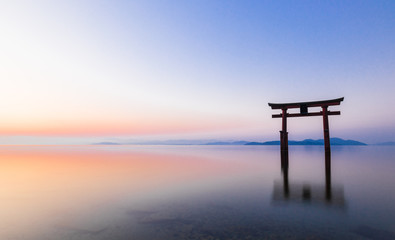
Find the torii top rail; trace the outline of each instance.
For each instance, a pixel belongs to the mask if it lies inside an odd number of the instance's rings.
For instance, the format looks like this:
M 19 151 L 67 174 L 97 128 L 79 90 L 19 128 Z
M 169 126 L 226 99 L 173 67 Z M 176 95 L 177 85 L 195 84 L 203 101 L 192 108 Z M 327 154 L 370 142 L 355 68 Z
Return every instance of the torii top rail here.
M 282 118 L 282 131 L 280 131 L 280 139 L 282 156 L 286 156 L 288 159 L 288 143 L 287 120 L 286 122 L 287 117 L 294 117 L 317 116 L 323 116 L 324 139 L 325 145 L 325 152 L 330 154 L 330 143 L 329 132 L 328 115 L 340 115 L 340 111 L 328 111 L 329 106 L 339 105 L 344 99 L 344 97 L 340 98 L 328 100 L 318 101 L 303 102 L 287 103 L 267 103 L 273 109 L 281 109 L 283 113 L 279 114 L 273 114 L 272 117 L 275 118 Z M 308 112 L 308 107 L 321 107 L 323 111 L 317 112 Z M 300 113 L 287 113 L 287 109 L 300 108 Z

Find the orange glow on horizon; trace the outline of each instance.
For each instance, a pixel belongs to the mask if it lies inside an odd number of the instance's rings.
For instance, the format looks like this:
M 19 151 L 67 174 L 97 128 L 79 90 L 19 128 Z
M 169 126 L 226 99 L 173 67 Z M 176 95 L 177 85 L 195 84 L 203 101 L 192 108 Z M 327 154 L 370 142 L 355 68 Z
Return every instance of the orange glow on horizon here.
M 66 123 L 62 122 L 40 123 L 29 123 L 22 125 L 3 124 L 0 128 L 0 135 L 12 135 L 51 136 L 111 136 L 134 135 L 167 134 L 189 133 L 200 132 L 214 131 L 238 128 L 244 125 L 240 122 L 212 121 L 192 121 L 184 120 L 176 121 L 156 120 L 158 121 L 146 120 L 148 121 L 132 122 L 123 121 L 117 122 L 92 121 L 70 122 Z
M 29 119 L 24 121 L 13 121 L 9 118 L 4 120 L 0 128 L 0 135 L 12 135 L 51 136 L 111 136 L 134 135 L 165 134 L 171 134 L 201 132 L 214 131 L 238 128 L 247 124 L 240 120 L 226 120 L 222 117 L 214 119 L 209 119 L 202 116 L 176 116 L 170 117 L 166 115 L 164 116 L 134 117 L 126 116 L 122 119 L 117 116 L 100 117 L 94 116 L 81 116 L 73 118 L 64 118 L 58 117 Z

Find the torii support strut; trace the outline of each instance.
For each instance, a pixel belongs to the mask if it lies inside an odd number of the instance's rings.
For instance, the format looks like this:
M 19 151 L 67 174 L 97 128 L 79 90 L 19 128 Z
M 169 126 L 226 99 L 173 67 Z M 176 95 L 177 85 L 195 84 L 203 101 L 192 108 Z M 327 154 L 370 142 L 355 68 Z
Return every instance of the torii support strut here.
M 272 117 L 275 118 L 282 118 L 282 131 L 280 131 L 281 156 L 283 160 L 288 159 L 288 142 L 287 121 L 287 117 L 295 117 L 318 116 L 323 116 L 323 125 L 324 135 L 325 151 L 326 155 L 330 156 L 330 141 L 329 128 L 328 115 L 340 115 L 340 111 L 329 111 L 328 108 L 329 106 L 338 105 L 344 100 L 344 97 L 330 100 L 318 101 L 307 102 L 285 103 L 268 103 L 272 109 L 281 109 L 283 113 L 279 114 L 273 114 Z M 323 111 L 317 112 L 313 112 L 309 113 L 308 110 L 309 107 L 321 107 Z M 300 109 L 300 113 L 287 113 L 287 109 L 298 108 Z

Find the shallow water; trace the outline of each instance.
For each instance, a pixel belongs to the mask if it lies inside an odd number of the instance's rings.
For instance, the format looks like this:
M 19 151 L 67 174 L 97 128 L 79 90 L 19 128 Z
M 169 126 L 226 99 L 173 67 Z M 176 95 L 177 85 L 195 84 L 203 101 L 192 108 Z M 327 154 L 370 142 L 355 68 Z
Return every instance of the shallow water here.
M 328 176 L 325 166 L 324 149 L 320 146 L 290 146 L 288 175 L 282 170 L 278 146 L 0 146 L 0 213 L 0 239 L 26 240 L 101 239 L 289 239 L 395 239 L 395 147 L 385 146 L 354 146 L 332 147 L 331 168 Z

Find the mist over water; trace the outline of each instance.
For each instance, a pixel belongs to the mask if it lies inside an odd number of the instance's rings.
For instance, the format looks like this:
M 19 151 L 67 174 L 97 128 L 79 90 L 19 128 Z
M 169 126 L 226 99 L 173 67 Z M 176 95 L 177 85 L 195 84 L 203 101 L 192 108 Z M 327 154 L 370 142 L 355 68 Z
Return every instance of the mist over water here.
M 288 175 L 286 179 L 281 168 L 279 146 L 0 146 L 0 196 L 1 202 L 0 239 L 30 240 L 99 239 L 282 239 L 395 239 L 395 189 L 392 185 L 395 181 L 395 148 L 390 146 L 332 146 L 330 186 L 326 170 L 323 146 L 290 146 Z

